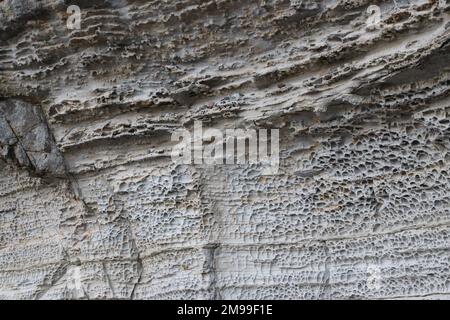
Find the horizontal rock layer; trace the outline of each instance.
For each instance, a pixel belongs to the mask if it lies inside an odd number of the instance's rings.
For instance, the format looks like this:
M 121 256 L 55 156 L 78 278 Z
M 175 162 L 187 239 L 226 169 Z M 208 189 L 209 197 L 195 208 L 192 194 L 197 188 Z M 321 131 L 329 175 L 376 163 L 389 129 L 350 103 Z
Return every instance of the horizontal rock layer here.
M 450 167 L 450 1 L 286 0 L 243 1 L 229 0 L 182 0 L 172 1 L 116 0 L 74 1 L 51 0 L 3 0 L 0 5 L 0 299 L 361 299 L 450 298 Z M 196 120 L 216 129 L 280 129 L 280 169 L 277 175 L 266 175 L 258 165 L 178 165 L 171 160 L 172 132 L 183 127 L 191 131 Z M 81 29 L 67 29 L 68 5 L 81 7 Z M 372 24 L 373 12 L 381 19 Z

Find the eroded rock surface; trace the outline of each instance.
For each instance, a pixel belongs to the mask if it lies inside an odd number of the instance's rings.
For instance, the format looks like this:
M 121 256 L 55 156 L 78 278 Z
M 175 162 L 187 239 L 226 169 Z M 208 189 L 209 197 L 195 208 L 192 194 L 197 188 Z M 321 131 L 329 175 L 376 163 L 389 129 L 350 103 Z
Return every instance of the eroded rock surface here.
M 450 2 L 421 0 L 397 1 L 339 0 L 308 1 L 290 0 L 237 1 L 233 0 L 114 1 L 2 0 L 0 6 L 0 299 L 220 299 L 450 298 L 450 152 Z M 251 129 L 280 128 L 281 162 L 278 175 L 265 175 L 257 165 L 176 165 L 171 159 L 171 133 L 180 128 L 191 129 L 196 119 L 217 129 L 238 128 Z M 68 5 L 79 5 L 82 15 L 81 30 L 67 29 Z M 368 6 L 378 5 L 381 20 L 373 20 Z

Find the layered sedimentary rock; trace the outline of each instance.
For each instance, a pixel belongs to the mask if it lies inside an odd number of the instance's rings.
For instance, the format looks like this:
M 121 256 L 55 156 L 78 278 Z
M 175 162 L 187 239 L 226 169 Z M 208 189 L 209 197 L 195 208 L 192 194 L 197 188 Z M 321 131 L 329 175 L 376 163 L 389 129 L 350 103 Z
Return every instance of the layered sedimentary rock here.
M 309 1 L 293 0 L 153 0 L 68 1 L 56 0 L 2 0 L 0 6 L 0 299 L 355 299 L 450 298 L 450 140 L 450 2 L 419 0 L 400 1 L 336 0 Z M 276 175 L 266 175 L 258 165 L 181 165 L 171 161 L 172 133 L 181 128 L 192 130 L 195 120 L 216 129 L 280 129 L 280 169 Z M 81 10 L 81 29 L 67 29 L 67 6 L 78 5 Z

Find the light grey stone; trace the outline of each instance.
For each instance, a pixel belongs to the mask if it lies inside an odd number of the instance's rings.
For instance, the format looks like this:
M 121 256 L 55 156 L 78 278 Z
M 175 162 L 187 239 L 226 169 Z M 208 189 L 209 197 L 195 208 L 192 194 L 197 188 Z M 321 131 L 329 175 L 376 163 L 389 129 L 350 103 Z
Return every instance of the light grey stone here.
M 199 0 L 169 1 L 34 1 L 0 0 L 0 299 L 448 299 L 450 295 L 450 152 L 450 31 L 449 1 L 387 1 L 349 0 L 300 1 L 282 0 L 246 1 Z M 280 129 L 280 173 L 266 176 L 257 165 L 177 165 L 171 159 L 171 134 L 178 129 L 191 130 L 198 119 L 215 129 Z M 67 6 L 79 4 L 82 14 L 81 30 L 67 30 Z M 378 5 L 380 22 L 368 23 L 370 5 Z

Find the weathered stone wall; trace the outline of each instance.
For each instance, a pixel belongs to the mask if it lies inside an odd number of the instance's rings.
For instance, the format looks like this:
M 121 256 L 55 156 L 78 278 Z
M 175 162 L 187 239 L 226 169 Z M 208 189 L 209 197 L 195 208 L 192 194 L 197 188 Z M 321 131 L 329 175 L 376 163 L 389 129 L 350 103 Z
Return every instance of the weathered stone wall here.
M 201 299 L 246 299 L 450 298 L 450 151 L 450 1 L 303 0 L 108 0 L 0 0 L 0 299 Z M 180 128 L 191 129 L 196 119 L 215 128 L 280 128 L 281 167 L 277 175 L 265 175 L 257 165 L 176 165 L 171 159 L 171 133 Z M 68 5 L 81 7 L 81 29 L 67 29 Z M 379 9 L 379 22 L 368 7 L 373 4 Z

